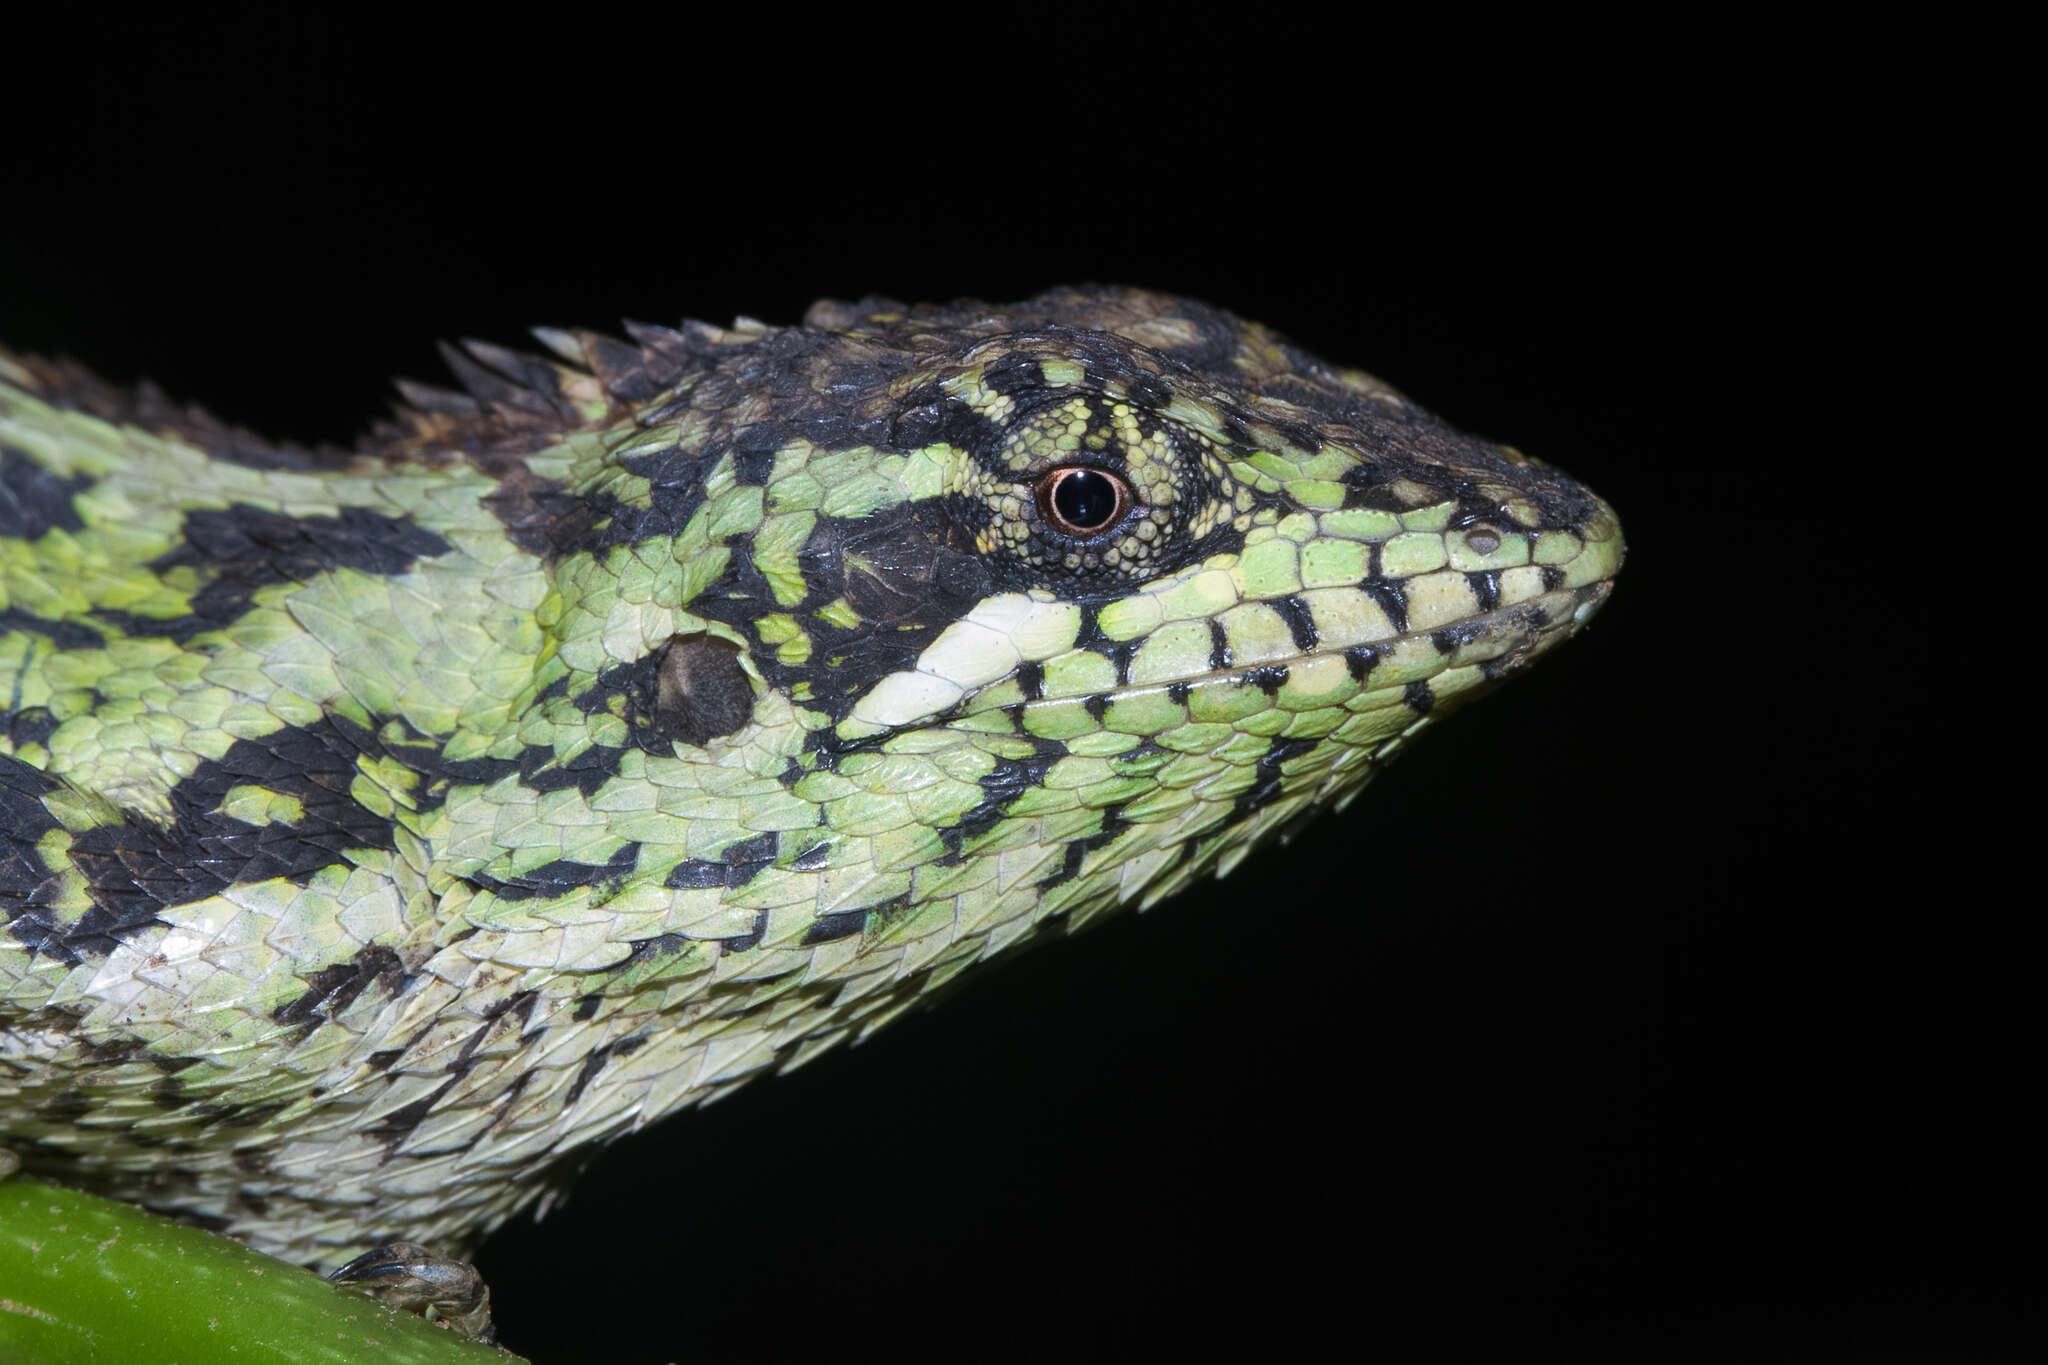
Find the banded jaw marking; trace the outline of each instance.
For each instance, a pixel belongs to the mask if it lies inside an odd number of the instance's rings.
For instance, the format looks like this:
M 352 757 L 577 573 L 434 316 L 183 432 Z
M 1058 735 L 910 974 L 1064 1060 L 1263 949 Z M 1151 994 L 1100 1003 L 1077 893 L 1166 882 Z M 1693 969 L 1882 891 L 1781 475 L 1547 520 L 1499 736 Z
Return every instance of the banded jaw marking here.
M 1148 734 L 1195 689 L 1255 684 L 1281 690 L 1302 709 L 1351 704 L 1353 699 L 1428 684 L 1434 705 L 1494 680 L 1569 637 L 1606 599 L 1623 553 L 1618 520 L 1603 502 L 1578 530 L 1427 529 L 1446 508 L 1407 515 L 1326 513 L 1302 541 L 1299 515 L 1248 541 L 1244 553 L 1215 556 L 1120 599 L 1099 604 L 1063 600 L 1043 590 L 988 598 L 941 634 L 908 669 L 889 674 L 858 700 L 834 733 L 848 742 L 1024 705 L 1037 733 L 1060 708 L 1088 708 L 1110 730 L 1140 722 Z

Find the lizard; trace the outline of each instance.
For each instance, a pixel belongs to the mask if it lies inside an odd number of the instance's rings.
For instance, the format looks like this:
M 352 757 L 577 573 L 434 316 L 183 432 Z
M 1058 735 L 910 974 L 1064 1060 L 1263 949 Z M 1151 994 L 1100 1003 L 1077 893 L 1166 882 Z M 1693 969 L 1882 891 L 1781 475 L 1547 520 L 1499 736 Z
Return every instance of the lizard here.
M 350 452 L 284 446 L 71 364 L 0 353 L 0 1136 L 31 1168 L 217 1228 L 278 1257 L 367 1281 L 420 1276 L 560 1188 L 598 1144 L 875 1030 L 978 961 L 1222 873 L 1317 809 L 1341 808 L 1416 734 L 1577 632 L 1609 595 L 1624 549 L 1614 510 L 1549 464 L 1450 427 L 1386 384 L 1204 302 L 1129 288 L 1063 288 L 1011 305 L 818 302 L 797 326 L 625 325 L 626 336 L 536 328 L 543 355 L 477 342 L 443 349 L 460 390 L 400 382 L 404 403 Z

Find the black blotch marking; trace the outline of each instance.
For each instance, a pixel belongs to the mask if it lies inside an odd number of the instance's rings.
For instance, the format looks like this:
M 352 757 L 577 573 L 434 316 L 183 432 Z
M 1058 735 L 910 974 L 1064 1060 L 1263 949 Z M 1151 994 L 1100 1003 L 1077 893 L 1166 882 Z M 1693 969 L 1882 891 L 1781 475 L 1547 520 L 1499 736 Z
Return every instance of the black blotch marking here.
M 1319 633 L 1308 605 L 1302 598 L 1289 596 L 1275 600 L 1271 604 L 1287 624 L 1294 644 L 1297 649 L 1305 653 L 1314 650 L 1319 642 Z
M 792 869 L 805 871 L 816 870 L 826 864 L 833 845 L 827 841 L 815 844 L 801 852 L 790 864 Z
M 562 1104 L 563 1109 L 572 1107 L 605 1064 L 613 1058 L 630 1056 L 648 1041 L 646 1035 L 634 1035 L 611 1043 L 600 1045 L 584 1058 Z
M 1043 695 L 1043 671 L 1042 664 L 1036 661 L 1026 661 L 1020 665 L 1015 675 L 1021 694 L 1027 701 L 1040 699 Z
M 1108 640 L 1099 623 L 1099 603 L 1091 601 L 1077 603 L 1080 618 L 1073 647 L 1081 649 L 1095 649 Z
M 1408 612 L 1404 589 L 1399 582 L 1380 582 L 1368 581 L 1361 584 L 1361 589 L 1379 605 L 1397 633 L 1405 633 L 1408 628 Z
M 1191 694 L 1191 684 L 1186 680 L 1179 680 L 1168 683 L 1166 691 L 1169 699 L 1177 704 L 1185 704 Z
M 868 916 L 866 908 L 823 915 L 819 916 L 806 931 L 801 940 L 804 947 L 833 941 L 858 934 L 864 929 Z
M 885 924 L 910 908 L 911 903 L 909 893 L 903 893 L 868 907 L 866 912 L 875 924 Z
M 1121 807 L 1113 805 L 1104 809 L 1101 827 L 1097 833 L 1069 841 L 1059 870 L 1037 884 L 1041 888 L 1051 888 L 1070 880 L 1080 873 L 1086 854 L 1109 844 L 1133 826 L 1122 814 Z
M 520 874 L 504 879 L 480 872 L 468 873 L 466 880 L 502 900 L 515 901 L 560 894 L 578 887 L 597 886 L 622 880 L 634 870 L 640 848 L 638 842 L 628 842 L 615 851 L 603 865 L 594 865 L 570 859 L 556 859 Z
M 735 540 L 725 573 L 691 604 L 698 614 L 733 625 L 751 640 L 753 666 L 770 685 L 785 692 L 808 686 L 812 704 L 835 722 L 842 721 L 858 699 L 889 673 L 911 669 L 921 651 L 986 595 L 991 582 L 979 555 L 960 545 L 960 517 L 943 499 L 901 504 L 862 518 L 820 518 L 798 556 L 807 594 L 799 604 L 779 604 L 753 558 L 749 542 Z M 760 615 L 772 609 L 805 618 L 813 647 L 807 659 L 789 662 L 751 634 Z M 815 615 L 821 608 L 843 597 L 859 619 L 843 626 Z M 838 743 L 830 727 L 819 727 L 805 741 L 812 750 L 829 751 Z
M 385 1146 L 385 1159 L 389 1160 L 403 1142 L 433 1110 L 435 1106 L 473 1067 L 475 1052 L 502 1016 L 517 1013 L 523 1022 L 529 1019 L 538 997 L 537 992 L 529 990 L 507 997 L 486 1010 L 480 1022 L 445 1068 L 448 1079 L 427 1095 L 395 1110 L 363 1131 Z
M 1290 671 L 1286 665 L 1269 665 L 1248 670 L 1239 678 L 1239 684 L 1256 686 L 1269 696 L 1273 696 L 1288 679 Z
M 496 517 L 515 547 L 538 557 L 557 559 L 575 550 L 597 526 L 607 521 L 619 506 L 615 497 L 607 493 L 574 494 L 564 484 L 535 475 L 521 460 L 486 461 L 486 469 L 498 479 L 497 488 L 483 498 L 484 505 Z
M 409 570 L 417 559 L 448 554 L 450 547 L 442 537 L 415 523 L 367 508 L 349 507 L 332 516 L 294 517 L 238 503 L 226 509 L 188 511 L 184 520 L 181 545 L 152 563 L 158 569 L 188 565 L 219 570 L 221 576 L 199 594 L 220 596 L 273 583 L 299 581 L 323 571 L 347 568 L 374 575 L 395 575 Z M 194 611 L 205 614 L 195 599 Z
M 280 1024 L 299 1027 L 302 1038 L 327 1021 L 343 1013 L 373 982 L 387 999 L 401 994 L 410 978 L 399 956 L 389 947 L 372 944 L 361 949 L 347 962 L 332 964 L 304 978 L 307 987 L 302 994 L 276 1009 L 271 1017 Z
M 652 959 L 674 955 L 692 947 L 696 941 L 676 933 L 666 933 L 650 939 L 631 941 L 627 958 L 608 970 L 614 973 L 622 973 Z
M 29 707 L 4 713 L 4 732 L 11 748 L 17 752 L 26 747 L 46 744 L 59 723 L 50 711 L 43 707 Z
M 366 753 L 387 755 L 419 775 L 421 781 L 413 796 L 421 811 L 438 808 L 454 788 L 488 785 L 515 775 L 523 786 L 545 793 L 573 787 L 588 798 L 619 772 L 624 749 L 593 744 L 556 767 L 559 752 L 551 746 L 528 746 L 510 758 L 449 759 L 438 742 L 398 720 L 388 721 L 375 733 L 336 719 L 339 724 Z
M 1130 681 L 1129 672 L 1132 659 L 1138 648 L 1137 642 L 1115 642 L 1102 644 L 1096 650 L 1112 663 L 1116 683 L 1121 686 L 1128 686 Z
M 1042 786 L 1051 767 L 1067 754 L 1066 745 L 1056 740 L 1027 735 L 1022 738 L 1031 746 L 1030 752 L 1020 757 L 998 759 L 993 768 L 979 779 L 982 797 L 951 829 L 960 837 L 975 838 L 985 833 L 1002 818 L 1008 805 L 1026 792 Z
M 358 804 L 351 794 L 363 730 L 327 717 L 311 726 L 290 728 L 259 739 L 236 741 L 220 759 L 204 761 L 169 793 L 169 827 L 130 821 L 81 831 L 73 837 L 70 859 L 85 879 L 93 906 L 69 925 L 33 903 L 15 912 L 11 928 L 33 948 L 76 966 L 81 954 L 103 955 L 132 933 L 157 922 L 160 909 L 206 898 L 231 884 L 281 878 L 300 882 L 356 849 L 393 850 L 391 822 Z M 297 799 L 303 812 L 297 822 L 254 825 L 216 811 L 229 789 L 245 785 L 259 786 Z M 9 816 L 9 831 L 48 827 L 48 817 L 14 810 L 7 793 L 26 794 L 18 774 L 10 781 L 0 761 L 0 810 Z M 7 859 L 8 873 L 0 873 L 0 896 L 6 896 L 11 874 L 17 882 L 35 871 L 18 850 Z
M 984 387 L 1000 395 L 1013 396 L 1030 393 L 1047 385 L 1042 367 L 1037 360 L 1028 356 L 1007 355 L 990 364 L 983 372 L 982 383 Z
M 102 633 L 80 622 L 55 620 L 35 615 L 18 607 L 0 608 L 0 632 L 19 632 L 39 635 L 47 639 L 58 648 L 67 650 L 98 649 L 106 643 Z
M 920 389 L 908 397 L 904 409 L 890 422 L 886 443 L 896 449 L 908 451 L 941 444 L 971 452 L 991 451 L 1001 443 L 1002 433 L 988 418 L 960 399 L 945 394 L 934 384 Z
M 579 1022 L 587 1021 L 594 1017 L 600 1007 L 603 998 L 601 994 L 593 992 L 578 998 L 572 1012 L 572 1019 Z
M 772 831 L 729 845 L 717 860 L 687 859 L 674 866 L 663 884 L 671 889 L 696 889 L 743 886 L 773 863 L 778 853 L 778 835 Z
M 1389 487 L 1396 475 L 1383 471 L 1377 464 L 1365 464 L 1353 468 L 1341 478 L 1346 490 L 1342 506 L 1346 509 L 1366 509 L 1399 514 L 1410 509 L 1407 503 Z
M 536 1071 L 523 1071 L 513 1077 L 511 1082 L 496 1100 L 493 1106 L 497 1121 L 481 1129 L 460 1144 L 459 1150 L 468 1151 L 487 1139 L 499 1122 L 510 1113 L 524 1090 L 536 1075 Z
M 1468 531 L 1487 523 L 1509 518 L 1506 510 L 1497 503 L 1484 497 L 1468 483 L 1459 480 L 1454 486 L 1456 511 L 1447 528 L 1454 531 Z M 1487 532 L 1498 535 L 1493 526 L 1484 525 Z
M 493 1030 L 496 1021 L 509 1015 L 517 1015 L 520 1026 L 517 1032 L 523 1036 L 539 998 L 538 991 L 530 989 L 515 993 L 496 1002 L 484 1010 L 479 1024 L 465 1039 L 455 1056 L 445 1068 L 451 1075 L 465 1076 L 474 1066 L 476 1052 Z
M 739 429 L 733 434 L 731 446 L 736 482 L 745 485 L 765 485 L 769 479 L 777 453 L 790 440 L 790 430 L 783 422 L 763 421 Z
M 1227 632 L 1219 621 L 1211 617 L 1207 622 L 1211 645 L 1208 661 L 1211 671 L 1221 671 L 1230 667 L 1232 660 L 1232 653 L 1229 644 Z
M 545 794 L 574 787 L 587 800 L 620 771 L 620 759 L 626 750 L 602 745 L 592 745 L 555 767 L 540 766 L 558 756 L 553 749 L 533 745 L 517 758 L 522 782 L 534 790 Z
M 707 457 L 672 449 L 626 458 L 620 466 L 649 479 L 649 503 L 644 506 L 625 503 L 605 490 L 573 491 L 566 486 L 534 477 L 522 467 L 486 500 L 516 546 L 553 562 L 578 553 L 600 553 L 615 546 L 677 536 L 704 500 L 703 474 Z
M 940 558 L 936 567 L 936 576 L 941 592 L 949 597 L 965 601 L 977 601 L 991 593 L 994 577 L 986 560 L 978 557 L 949 555 Z
M 1111 700 L 1104 694 L 1096 694 L 1082 698 L 1082 704 L 1086 713 L 1098 723 L 1102 723 Z
M 1433 630 L 1429 635 L 1432 646 L 1438 653 L 1447 657 L 1451 655 L 1462 645 L 1484 633 L 1482 628 L 1470 622 L 1463 622 Z
M 452 1075 L 427 1095 L 391 1111 L 376 1123 L 366 1127 L 361 1131 L 385 1147 L 387 1159 L 395 1150 L 424 1120 L 439 1100 L 460 1081 L 460 1076 Z
M 1217 527 L 1190 546 L 1186 552 L 1172 557 L 1170 567 L 1174 567 L 1220 554 L 1236 554 L 1243 550 L 1247 534 L 1228 523 Z M 1264 503 L 1277 499 L 1278 494 L 1269 499 L 1262 495 L 1260 501 Z
M 181 645 L 205 630 L 220 628 L 227 623 L 208 621 L 193 613 L 171 618 L 151 617 L 120 609 L 95 606 L 89 610 L 93 619 L 127 636 L 139 638 L 168 638 Z
M 698 859 L 686 859 L 672 868 L 663 884 L 670 889 L 698 889 L 721 888 L 727 885 L 730 869 L 722 862 Z
M 370 1053 L 365 1060 L 366 1067 L 375 1072 L 385 1072 L 403 1053 L 403 1049 L 393 1048 Z
M 1433 708 L 1435 701 L 1434 693 L 1427 680 L 1418 680 L 1408 683 L 1403 691 L 1403 703 L 1417 713 L 1426 715 Z
M 1133 402 L 1152 408 L 1164 407 L 1172 400 L 1171 387 L 1161 377 L 1148 373 L 1139 373 L 1130 379 L 1126 386 L 1126 393 Z
M 1379 660 L 1379 652 L 1371 645 L 1361 645 L 1346 649 L 1344 655 L 1348 672 L 1355 682 L 1363 683 Z
M 386 577 L 408 571 L 417 559 L 448 553 L 450 546 L 440 536 L 416 524 L 366 508 L 349 507 L 332 516 L 294 517 L 242 503 L 227 508 L 189 511 L 184 518 L 181 545 L 152 561 L 151 569 L 199 568 L 208 580 L 192 598 L 188 614 L 173 618 L 154 618 L 100 608 L 93 613 L 131 635 L 167 637 L 181 644 L 205 631 L 225 628 L 245 614 L 256 591 L 266 586 L 304 581 L 326 571 L 346 568 Z
M 134 1060 L 157 1061 L 144 1056 L 144 1044 L 138 1039 L 113 1039 L 103 1042 L 84 1041 L 76 1045 L 80 1057 L 99 1067 L 112 1068 Z M 159 1069 L 172 1072 L 186 1068 L 195 1063 L 197 1059 L 164 1059 Z
M 82 473 L 63 478 L 40 465 L 26 452 L 13 446 L 0 445 L 0 536 L 33 540 L 56 528 L 76 532 L 84 528 L 73 501 L 76 495 L 93 484 L 93 478 Z
M 1253 784 L 1238 796 L 1224 822 L 1227 826 L 1242 821 L 1279 798 L 1282 793 L 1284 775 L 1281 768 L 1285 762 L 1316 747 L 1315 739 L 1275 737 L 1255 765 Z
M 899 896 L 891 896 L 879 904 L 868 907 L 868 919 L 878 925 L 885 925 L 909 908 L 909 892 L 904 892 Z
M 1407 472 L 1392 460 L 1369 460 L 1363 465 L 1357 465 L 1343 472 L 1343 504 L 1348 508 L 1365 508 L 1371 512 L 1409 512 L 1409 502 L 1393 490 L 1393 482 Z
M 1467 581 L 1480 610 L 1489 611 L 1498 607 L 1500 600 L 1500 576 L 1498 571 L 1491 570 L 1467 573 Z
M 1565 585 L 1566 577 L 1564 567 L 1556 565 L 1541 566 L 1540 575 L 1541 586 L 1545 592 L 1553 592 L 1561 589 Z
M 753 925 L 746 934 L 717 940 L 728 953 L 749 951 L 759 946 L 764 937 L 769 921 L 769 911 L 764 909 L 757 912 Z

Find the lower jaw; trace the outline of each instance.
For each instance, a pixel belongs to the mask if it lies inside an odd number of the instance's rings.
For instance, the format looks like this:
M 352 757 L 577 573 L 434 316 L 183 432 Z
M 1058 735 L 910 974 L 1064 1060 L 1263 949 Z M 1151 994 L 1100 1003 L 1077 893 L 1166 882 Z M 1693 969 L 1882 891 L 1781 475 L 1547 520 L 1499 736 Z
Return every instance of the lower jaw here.
M 1436 704 L 1518 671 L 1575 633 L 1610 594 L 1611 580 L 1560 590 L 1422 631 L 1357 642 L 1322 640 L 1312 649 L 1181 678 L 1139 680 L 1100 692 L 1041 698 L 1024 703 L 1026 712 L 1050 707 L 1103 706 L 1164 694 L 1186 698 L 1199 690 L 1256 687 L 1273 694 L 1307 686 L 1316 697 L 1345 691 L 1339 674 L 1354 683 L 1347 696 L 1329 695 L 1320 703 L 1358 710 L 1355 697 L 1403 693 L 1409 704 L 1427 715 Z M 1428 702 L 1415 692 L 1418 684 L 1431 690 Z M 1311 683 L 1304 675 L 1323 674 Z

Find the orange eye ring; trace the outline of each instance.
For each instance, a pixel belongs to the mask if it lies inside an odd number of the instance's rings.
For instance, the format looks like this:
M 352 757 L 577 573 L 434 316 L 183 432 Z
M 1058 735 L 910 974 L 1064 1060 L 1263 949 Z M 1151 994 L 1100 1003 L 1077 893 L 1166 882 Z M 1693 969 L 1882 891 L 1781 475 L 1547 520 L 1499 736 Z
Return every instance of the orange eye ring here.
M 1037 499 L 1042 519 L 1062 535 L 1081 540 L 1091 539 L 1117 525 L 1135 502 L 1127 480 L 1110 471 L 1087 465 L 1064 465 L 1045 472 L 1036 483 Z

